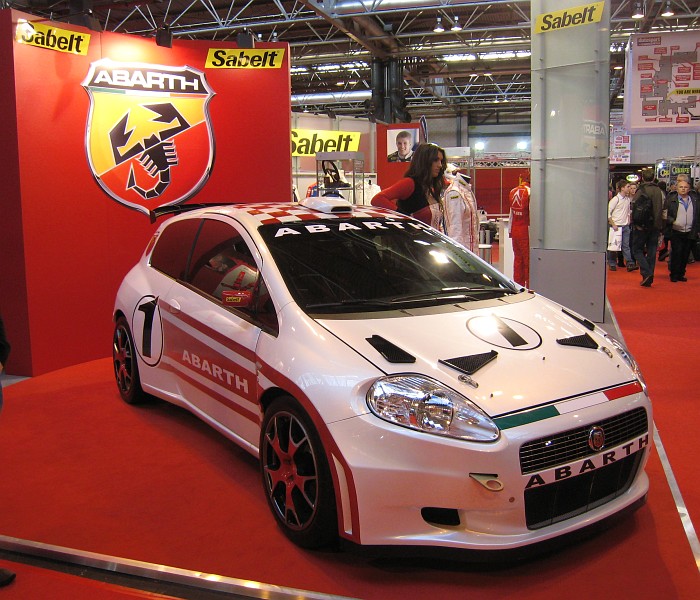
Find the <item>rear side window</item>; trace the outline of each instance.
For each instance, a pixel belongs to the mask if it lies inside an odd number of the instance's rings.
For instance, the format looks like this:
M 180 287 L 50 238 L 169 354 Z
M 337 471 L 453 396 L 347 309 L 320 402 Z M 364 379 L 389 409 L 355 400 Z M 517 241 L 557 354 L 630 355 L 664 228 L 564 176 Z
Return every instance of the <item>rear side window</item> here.
M 227 289 L 252 290 L 257 283 L 258 273 L 251 251 L 237 230 L 230 225 L 219 221 L 205 219 L 192 254 L 187 281 L 200 290 L 218 300 L 222 300 L 222 292 Z
M 186 281 L 193 287 L 223 304 L 227 292 L 249 292 L 251 302 L 246 306 L 226 305 L 244 315 L 270 332 L 276 332 L 278 328 L 275 309 L 268 292 L 267 287 L 259 272 L 250 248 L 239 232 L 231 225 L 217 220 L 205 219 L 193 249 Z
M 160 235 L 151 256 L 150 263 L 152 267 L 175 279 L 184 280 L 193 243 L 201 222 L 194 218 L 175 222 L 165 228 Z

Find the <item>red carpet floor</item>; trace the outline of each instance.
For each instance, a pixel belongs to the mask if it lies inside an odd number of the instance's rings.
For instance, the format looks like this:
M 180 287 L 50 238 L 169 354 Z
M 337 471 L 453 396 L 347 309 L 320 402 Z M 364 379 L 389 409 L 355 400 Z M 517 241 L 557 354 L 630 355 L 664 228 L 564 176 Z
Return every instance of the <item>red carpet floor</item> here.
M 5 408 L 0 419 L 0 534 L 87 551 L 283 586 L 364 599 L 413 598 L 553 598 L 565 594 L 567 598 L 692 599 L 700 598 L 700 577 L 656 452 L 647 467 L 652 481 L 648 504 L 629 518 L 606 531 L 555 554 L 513 566 L 495 568 L 431 561 L 366 558 L 362 552 L 329 553 L 307 552 L 295 547 L 277 530 L 264 501 L 255 460 L 185 412 L 163 403 L 137 408 L 122 403 L 116 392 L 108 358 L 14 384 L 5 390 Z M 700 269 L 689 269 L 690 282 L 673 284 L 659 277 L 651 289 L 639 288 L 639 275 L 625 272 L 609 273 L 609 297 L 627 342 L 643 366 L 655 405 L 657 423 L 692 517 L 700 514 L 700 484 L 695 479 L 694 444 L 699 419 L 697 405 L 698 301 L 700 297 Z M 41 597 L 29 592 L 36 580 L 23 570 L 15 584 L 0 590 L 1 599 Z M 57 588 L 52 598 L 89 597 Z M 94 598 L 112 598 L 95 592 Z
M 639 272 L 608 272 L 607 294 L 614 314 L 626 343 L 640 365 L 648 385 L 654 408 L 655 422 L 690 513 L 694 518 L 696 529 L 700 535 L 700 483 L 697 477 L 700 470 L 695 458 L 698 454 L 698 432 L 700 428 L 700 389 L 698 373 L 700 369 L 700 262 L 688 265 L 687 274 L 688 282 L 670 282 L 666 262 L 657 263 L 654 282 L 651 288 L 641 288 Z

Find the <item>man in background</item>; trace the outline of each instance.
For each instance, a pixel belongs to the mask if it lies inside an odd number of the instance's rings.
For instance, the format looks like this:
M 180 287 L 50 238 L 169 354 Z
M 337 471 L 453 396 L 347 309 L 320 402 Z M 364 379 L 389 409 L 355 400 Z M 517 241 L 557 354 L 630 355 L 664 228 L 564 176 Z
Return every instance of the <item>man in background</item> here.
M 696 243 L 698 228 L 698 202 L 687 175 L 682 174 L 677 176 L 676 191 L 669 194 L 667 198 L 667 212 L 666 225 L 671 246 L 669 262 L 669 273 L 671 282 L 686 282 L 686 269 L 692 249 Z
M 638 269 L 632 257 L 630 247 L 630 200 L 629 191 L 632 186 L 626 179 L 621 179 L 616 184 L 617 194 L 608 202 L 608 224 L 616 234 L 619 230 L 619 234 L 615 237 L 620 237 L 620 250 L 616 251 L 608 249 L 608 261 L 610 270 L 616 270 L 620 251 L 624 257 L 624 264 L 629 272 Z
M 640 285 L 644 287 L 651 287 L 653 282 L 659 236 L 664 227 L 665 196 L 654 180 L 655 176 L 654 168 L 647 168 L 642 170 L 642 182 L 632 199 L 633 213 L 632 223 L 633 227 L 632 246 L 632 254 L 640 269 L 642 280 Z M 647 204 L 651 205 L 649 219 L 644 218 L 642 222 L 637 218 L 638 208 Z

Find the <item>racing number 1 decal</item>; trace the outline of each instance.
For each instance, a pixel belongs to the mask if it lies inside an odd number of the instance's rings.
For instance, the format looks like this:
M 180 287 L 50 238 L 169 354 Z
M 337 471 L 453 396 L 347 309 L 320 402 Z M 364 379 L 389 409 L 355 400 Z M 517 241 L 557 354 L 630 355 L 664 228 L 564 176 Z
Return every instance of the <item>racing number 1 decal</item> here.
M 163 346 L 162 324 L 160 312 L 158 305 L 158 299 L 152 295 L 141 298 L 137 304 L 133 316 L 133 331 L 135 346 L 137 351 L 146 364 L 153 366 L 159 362 L 162 354 Z
M 144 312 L 144 319 L 142 345 L 142 355 L 149 358 L 152 356 L 151 351 L 152 339 L 153 319 L 157 303 L 157 298 L 142 304 L 137 307 L 137 310 Z

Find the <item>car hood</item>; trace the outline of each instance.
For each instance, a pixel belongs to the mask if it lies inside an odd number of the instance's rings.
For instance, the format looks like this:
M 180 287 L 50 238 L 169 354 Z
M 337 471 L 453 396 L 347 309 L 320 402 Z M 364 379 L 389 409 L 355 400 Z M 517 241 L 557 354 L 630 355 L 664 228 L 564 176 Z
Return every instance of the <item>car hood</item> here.
M 466 304 L 397 312 L 384 316 L 380 313 L 372 313 L 370 318 L 317 318 L 320 324 L 387 374 L 404 373 L 422 373 L 440 381 L 471 399 L 492 417 L 601 390 L 635 380 L 634 372 L 601 331 L 584 326 L 584 320 L 555 303 L 533 294 L 521 295 L 521 299 L 507 302 L 480 303 L 480 308 Z

